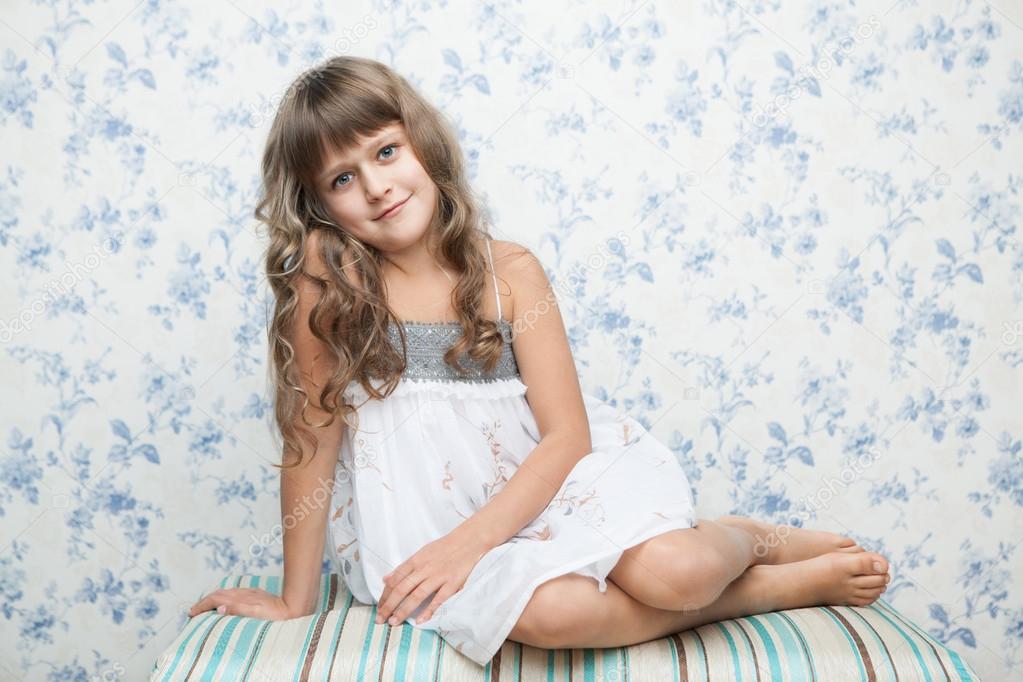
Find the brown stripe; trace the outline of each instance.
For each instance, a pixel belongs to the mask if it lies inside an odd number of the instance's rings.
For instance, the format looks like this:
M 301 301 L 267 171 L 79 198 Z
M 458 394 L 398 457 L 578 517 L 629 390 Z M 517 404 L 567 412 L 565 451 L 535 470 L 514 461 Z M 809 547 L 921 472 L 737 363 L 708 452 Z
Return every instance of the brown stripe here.
M 943 673 L 947 679 L 952 679 L 945 667 L 936 649 L 927 636 L 918 629 L 916 625 L 911 623 L 904 619 L 902 617 L 894 608 L 889 606 L 887 610 L 894 615 L 908 627 L 911 630 L 919 635 L 922 640 L 926 642 L 931 649 L 941 668 Z
M 861 638 L 849 621 L 832 606 L 825 606 L 824 608 L 835 616 L 852 637 L 866 669 L 867 673 L 868 682 L 876 682 L 876 673 L 870 656 Z
M 386 625 L 387 630 L 383 647 L 383 649 L 378 672 L 378 682 L 382 682 L 384 669 L 387 658 L 388 649 L 391 635 L 395 628 L 403 627 L 403 623 L 395 626 Z
M 216 622 L 205 634 L 196 653 L 188 672 L 185 677 L 186 682 L 190 678 L 196 667 L 200 658 L 204 648 L 210 637 L 224 619 L 228 618 L 228 616 L 219 616 Z
M 749 645 L 751 651 L 756 678 L 758 682 L 761 678 L 761 671 L 753 642 L 746 630 L 743 623 L 743 619 L 735 619 L 735 623 L 738 627 L 739 630 Z
M 676 653 L 676 657 L 678 661 L 680 673 L 678 678 L 681 680 L 689 680 L 689 676 L 688 669 L 687 660 L 682 637 L 677 633 L 670 636 L 675 643 Z
M 503 648 L 503 644 L 497 651 L 491 661 L 491 682 L 500 682 L 500 671 L 502 654 Z
M 310 669 L 317 650 L 325 620 L 330 612 L 322 612 L 317 618 L 312 634 L 310 643 L 307 649 L 300 676 L 300 682 L 308 682 L 309 674 Z
M 311 666 L 322 634 L 322 630 L 327 616 L 334 603 L 336 597 L 337 587 L 337 575 L 331 574 L 328 578 L 328 604 L 327 611 L 320 614 L 314 627 L 309 647 L 307 649 L 305 658 L 300 676 L 300 682 L 307 682 Z
M 703 651 L 703 658 L 705 665 L 705 676 L 708 682 L 710 682 L 711 678 L 709 663 L 709 657 L 707 653 L 707 648 L 705 643 L 694 628 L 692 632 L 699 642 Z
M 242 678 L 243 681 L 247 679 L 251 671 L 253 664 L 258 656 L 265 635 L 273 621 L 267 621 L 262 627 L 256 641 L 253 649 L 252 656 L 248 661 L 245 671 Z
M 341 621 L 340 626 L 338 629 L 338 641 L 335 646 L 335 651 L 329 666 L 327 678 L 328 680 L 333 679 L 332 671 L 341 647 L 340 646 L 340 639 L 343 633 L 344 625 L 351 610 L 351 606 L 354 599 L 353 595 L 349 592 L 343 613 L 340 617 Z
M 334 608 L 338 590 L 338 578 L 337 574 L 330 574 L 328 581 L 328 596 L 326 610 L 328 611 Z
M 440 675 L 441 661 L 444 654 L 447 648 L 445 641 L 438 634 L 435 638 L 435 665 L 434 674 L 432 680 L 436 681 L 441 679 Z
M 891 668 L 894 672 L 895 676 L 894 682 L 898 682 L 899 679 L 898 674 L 898 670 L 894 663 L 894 660 L 889 649 L 888 648 L 886 643 L 877 631 L 867 619 L 860 615 L 860 618 L 863 622 L 875 635 L 886 655 Z

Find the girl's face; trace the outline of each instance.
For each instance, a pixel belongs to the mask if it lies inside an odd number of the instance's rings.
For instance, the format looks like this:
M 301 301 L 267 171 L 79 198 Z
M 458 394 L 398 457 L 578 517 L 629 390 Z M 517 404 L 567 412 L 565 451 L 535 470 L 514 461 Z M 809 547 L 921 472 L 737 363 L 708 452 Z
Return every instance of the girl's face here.
M 384 252 L 400 253 L 419 243 L 428 229 L 437 202 L 437 188 L 413 151 L 402 124 L 398 122 L 389 125 L 367 138 L 361 138 L 354 148 L 342 151 L 328 149 L 324 168 L 317 180 L 317 190 L 325 208 L 335 222 L 354 237 Z M 400 204 L 400 209 L 383 215 L 389 209 Z

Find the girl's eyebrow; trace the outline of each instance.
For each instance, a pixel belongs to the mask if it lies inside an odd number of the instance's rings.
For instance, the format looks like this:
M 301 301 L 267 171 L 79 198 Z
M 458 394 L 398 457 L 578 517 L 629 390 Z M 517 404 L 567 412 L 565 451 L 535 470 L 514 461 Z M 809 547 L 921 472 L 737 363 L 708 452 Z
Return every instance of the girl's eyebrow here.
M 367 148 L 373 148 L 388 136 L 398 134 L 396 131 L 390 130 L 385 130 L 383 133 L 373 138 L 362 147 Z M 321 175 L 321 180 L 326 180 L 331 176 L 338 172 L 344 167 L 350 165 L 348 160 L 342 160 L 342 161 L 330 168 Z

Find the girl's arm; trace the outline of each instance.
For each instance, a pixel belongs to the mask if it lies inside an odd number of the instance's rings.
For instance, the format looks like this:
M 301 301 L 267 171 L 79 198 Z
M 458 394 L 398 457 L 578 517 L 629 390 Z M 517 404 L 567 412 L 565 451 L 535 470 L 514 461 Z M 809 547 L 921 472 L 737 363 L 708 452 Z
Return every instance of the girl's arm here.
M 317 440 L 315 450 L 303 442 L 303 464 L 281 471 L 281 506 L 283 533 L 284 575 L 282 597 L 292 618 L 308 615 L 315 611 L 320 585 L 325 538 L 338 453 L 345 423 L 336 415 L 333 424 L 327 427 L 310 427 Z M 332 367 L 327 361 L 329 352 L 324 343 L 313 336 L 309 323 L 309 314 L 321 295 L 320 287 L 312 279 L 304 278 L 299 287 L 298 312 L 295 325 L 289 338 L 294 348 L 302 379 L 302 385 L 311 402 L 306 410 L 307 420 L 314 424 L 325 421 L 329 413 L 319 408 L 319 395 Z M 305 270 L 322 277 L 326 276 L 326 268 L 322 261 L 314 231 L 307 241 Z M 290 464 L 297 460 L 294 452 L 287 451 L 284 464 Z
M 526 398 L 537 423 L 541 439 L 506 485 L 486 504 L 456 529 L 486 550 L 500 545 L 530 523 L 546 508 L 579 460 L 592 451 L 589 424 L 574 362 L 554 291 L 539 260 L 528 249 L 509 242 L 494 242 L 501 245 L 501 255 L 495 254 L 495 262 L 507 261 L 499 272 L 512 288 L 513 347 L 523 383 L 527 386 Z

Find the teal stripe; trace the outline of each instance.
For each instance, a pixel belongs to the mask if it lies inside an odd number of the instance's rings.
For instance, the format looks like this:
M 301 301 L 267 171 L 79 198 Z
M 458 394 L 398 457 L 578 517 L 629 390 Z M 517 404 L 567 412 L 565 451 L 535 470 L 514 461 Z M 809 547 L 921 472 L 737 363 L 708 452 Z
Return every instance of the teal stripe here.
M 255 634 L 264 622 L 257 619 L 249 619 L 242 631 L 237 643 L 234 654 L 228 658 L 225 665 L 222 678 L 232 680 L 237 679 L 242 663 L 249 659 L 248 654 Z
M 893 680 L 898 676 L 894 668 L 891 653 L 887 646 L 879 636 L 874 627 L 861 614 L 858 609 L 850 609 L 850 612 L 856 616 L 866 627 L 870 632 L 874 640 L 879 646 L 880 649 L 886 652 L 887 656 L 887 664 L 888 668 L 891 672 Z
M 322 574 L 321 586 L 322 596 L 320 611 L 327 611 L 329 606 L 330 594 L 330 574 Z
M 193 620 L 188 623 L 193 626 L 192 632 L 186 637 L 179 648 L 171 665 L 166 671 L 163 680 L 166 682 L 182 660 L 186 649 L 192 638 L 199 633 L 200 622 Z M 211 620 L 207 619 L 201 623 L 208 626 L 196 643 L 202 640 L 215 624 L 218 620 L 215 618 Z M 218 587 L 222 589 L 227 587 L 232 580 L 232 576 L 227 576 L 221 580 Z M 206 612 L 208 613 L 215 614 L 215 612 Z
M 336 650 L 339 644 L 343 624 L 347 617 L 354 599 L 353 595 L 349 591 L 345 604 L 340 610 L 332 639 L 328 651 L 327 661 L 331 661 L 334 659 Z M 324 668 L 325 676 L 329 671 L 329 662 Z M 327 677 L 324 677 L 324 682 L 329 682 Z
M 788 615 L 782 612 L 778 612 L 778 616 L 784 620 L 792 629 L 801 644 L 804 653 L 809 663 L 811 675 L 813 680 L 818 680 L 817 676 L 811 648 L 805 639 L 800 629 L 792 620 Z
M 217 612 L 207 611 L 195 618 L 203 618 L 203 621 L 194 621 L 194 626 L 189 634 L 181 644 L 175 657 L 172 663 L 167 669 L 163 678 L 163 682 L 167 682 L 171 679 L 171 675 L 176 669 L 179 663 L 184 660 L 185 652 L 193 638 L 197 638 L 196 645 L 201 642 L 207 633 L 209 632 L 219 619 Z M 195 653 L 193 650 L 193 660 Z
M 429 675 L 436 653 L 437 644 L 441 641 L 434 631 L 427 629 L 420 629 L 420 634 L 416 656 L 416 664 L 413 671 L 412 679 L 417 681 L 424 680 L 430 680 Z
M 369 646 L 372 640 L 373 633 L 376 625 L 375 619 L 376 613 L 376 608 L 370 615 L 369 624 L 363 643 L 357 675 L 357 679 L 364 679 L 365 675 L 365 671 L 369 650 Z
M 220 634 L 212 652 L 210 664 L 206 669 L 199 682 L 211 682 L 216 671 L 227 657 L 224 654 L 232 635 L 237 627 L 244 619 L 238 616 L 229 616 L 229 621 L 223 632 Z
M 595 678 L 595 658 L 592 648 L 587 648 L 583 650 L 583 678 L 584 682 L 594 682 Z
M 248 679 L 249 674 L 254 666 L 253 665 L 258 657 L 265 639 L 266 633 L 274 621 L 265 621 L 262 626 L 256 640 L 253 650 L 248 659 L 246 668 L 244 672 L 243 681 Z
M 915 622 L 905 617 L 887 602 L 883 602 L 883 606 L 908 625 L 915 631 L 926 641 L 937 647 L 939 647 L 948 654 L 956 668 L 957 672 L 967 680 L 973 679 L 969 671 L 962 660 L 952 649 L 937 641 L 928 633 L 920 629 Z M 884 600 L 878 599 L 878 603 Z M 941 664 L 939 659 L 939 667 Z
M 554 674 L 555 650 L 548 650 L 547 655 L 547 682 L 554 682 Z M 487 681 L 489 682 L 489 677 Z
M 679 660 L 680 652 L 679 648 L 680 644 L 677 643 L 675 637 L 669 636 L 665 638 L 668 642 L 669 652 L 671 656 L 671 660 L 673 671 L 673 680 L 681 680 L 681 671 L 679 665 Z
M 517 681 L 521 679 L 521 672 L 522 656 L 523 644 L 516 642 L 515 645 L 515 657 L 513 673 L 514 675 L 513 680 Z
M 722 623 L 715 623 L 716 627 L 723 632 L 731 651 L 734 672 L 733 680 L 741 680 L 741 668 L 740 668 L 737 648 L 732 637 Z
M 602 665 L 601 670 L 601 680 L 620 680 L 622 675 L 618 674 L 621 648 L 608 648 L 600 650 L 601 660 Z
M 403 623 L 400 641 L 397 653 L 395 679 L 400 680 L 404 680 L 406 675 L 406 670 L 408 663 L 409 654 L 414 627 Z
M 835 624 L 846 640 L 850 647 L 852 656 L 856 660 L 860 673 L 860 679 L 865 681 L 867 679 L 865 667 L 858 649 L 853 639 L 844 625 L 837 619 L 833 613 L 826 608 L 819 608 L 819 612 L 827 615 Z
M 876 610 L 890 625 L 898 631 L 909 645 L 914 653 L 920 668 L 924 675 L 927 682 L 933 682 L 928 667 L 925 663 L 916 645 L 913 640 L 900 625 L 896 623 L 884 613 L 884 609 L 880 608 Z M 875 604 L 880 602 L 879 599 Z
M 295 669 L 293 677 L 293 682 L 298 682 L 300 678 L 304 662 L 309 649 L 315 627 L 320 618 L 320 614 L 313 614 L 307 626 L 307 632 L 301 649 L 296 658 Z
M 801 675 L 800 679 L 808 679 L 809 661 L 803 649 L 798 646 L 798 642 L 792 635 L 786 622 L 773 612 L 767 612 L 762 617 L 770 623 L 776 632 L 786 652 L 790 670 Z
M 709 663 L 704 644 L 701 638 L 698 635 L 694 638 L 697 645 L 697 650 L 699 654 L 700 670 L 701 678 L 702 682 L 709 682 Z
M 781 669 L 779 663 L 779 653 L 768 630 L 764 626 L 756 616 L 742 618 L 739 622 L 747 622 L 755 629 L 760 636 L 765 648 L 770 665 L 771 675 L 771 679 L 781 679 Z
M 928 633 L 922 630 L 911 620 L 906 618 L 889 603 L 879 598 L 877 603 L 881 604 L 904 622 L 908 624 L 921 635 L 920 636 L 940 647 L 946 652 L 953 661 L 957 671 L 964 680 L 973 681 L 973 676 L 965 663 L 955 651 L 937 641 Z

